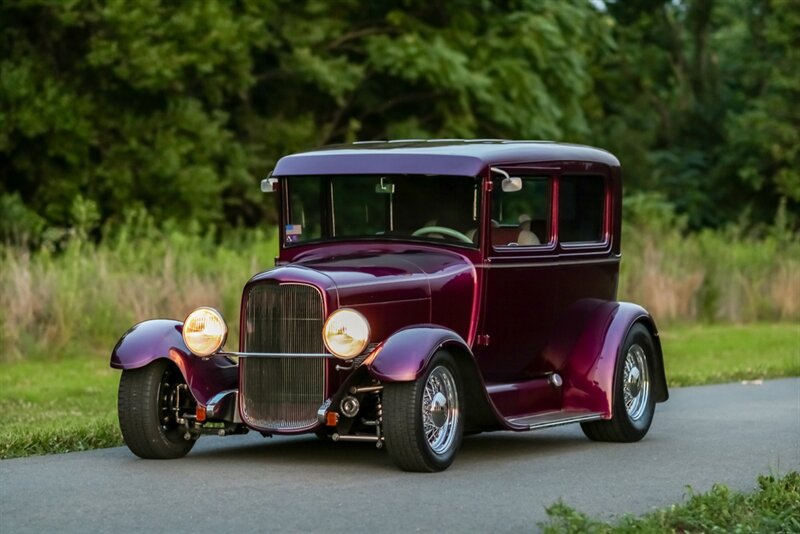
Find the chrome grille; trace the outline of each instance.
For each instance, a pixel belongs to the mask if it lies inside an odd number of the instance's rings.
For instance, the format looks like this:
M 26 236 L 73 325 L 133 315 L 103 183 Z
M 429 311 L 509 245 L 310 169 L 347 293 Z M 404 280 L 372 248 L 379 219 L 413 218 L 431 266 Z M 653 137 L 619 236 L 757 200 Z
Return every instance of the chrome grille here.
M 267 430 L 297 430 L 312 426 L 316 421 L 316 411 L 324 400 L 325 374 L 325 359 L 309 357 L 243 357 L 241 361 L 241 381 L 242 415 L 245 422 L 254 427 Z M 321 297 L 315 288 L 306 285 L 265 283 L 253 286 L 248 294 L 245 312 L 244 352 L 267 353 L 311 353 L 320 354 L 325 352 L 321 334 L 324 314 Z

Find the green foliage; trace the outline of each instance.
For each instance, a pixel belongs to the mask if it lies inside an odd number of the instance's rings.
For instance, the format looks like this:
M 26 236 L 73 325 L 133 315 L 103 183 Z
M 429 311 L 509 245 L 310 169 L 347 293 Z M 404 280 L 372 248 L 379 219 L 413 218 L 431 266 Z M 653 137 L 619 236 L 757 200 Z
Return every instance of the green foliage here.
M 115 220 L 129 207 L 146 206 L 157 219 L 196 220 L 206 224 L 226 218 L 219 197 L 250 179 L 245 151 L 229 125 L 230 112 L 253 82 L 252 53 L 266 45 L 263 20 L 268 14 L 267 9 L 237 8 L 229 2 L 215 1 L 181 4 L 170 2 L 59 2 L 55 1 L 4 2 L 0 10 L 3 33 L 0 49 L 0 192 L 18 192 L 28 206 L 52 225 L 67 226 L 73 223 L 71 209 L 79 196 L 94 203 L 102 220 Z M 232 209 L 245 200 L 237 196 L 226 201 Z
M 548 507 L 549 522 L 540 525 L 546 534 L 571 533 L 583 533 L 686 532 L 788 533 L 800 531 L 800 472 L 791 471 L 782 476 L 758 476 L 757 487 L 753 493 L 743 493 L 731 491 L 725 485 L 715 484 L 708 493 L 697 493 L 689 489 L 688 501 L 638 517 L 626 516 L 612 524 L 596 520 L 560 502 Z
M 621 158 L 628 188 L 663 192 L 680 213 L 687 215 L 691 227 L 720 226 L 739 220 L 745 212 L 749 221 L 770 222 L 783 196 L 792 211 L 800 211 L 799 136 L 797 126 L 800 120 L 795 102 L 800 101 L 800 63 L 798 53 L 800 3 L 781 0 L 739 0 L 724 2 L 697 0 L 638 2 L 608 0 L 605 4 L 616 23 L 613 35 L 618 45 L 614 53 L 605 55 L 595 83 L 599 105 L 595 119 L 601 127 L 593 130 L 592 141 L 613 151 Z
M 590 66 L 602 50 L 613 45 L 609 36 L 610 20 L 586 1 L 521 0 L 510 5 L 465 1 L 433 5 L 427 2 L 308 2 L 277 1 L 176 3 L 157 0 L 137 2 L 7 1 L 0 9 L 4 33 L 0 48 L 0 194 L 18 194 L 26 206 L 52 225 L 67 227 L 73 222 L 71 209 L 77 196 L 95 202 L 101 221 L 119 222 L 129 208 L 145 207 L 159 221 L 197 221 L 202 224 L 255 224 L 271 211 L 258 196 L 255 183 L 281 155 L 316 145 L 359 138 L 485 136 L 574 138 L 589 132 L 584 105 L 591 89 Z
M 749 77 L 745 80 L 752 88 L 751 98 L 746 100 L 740 113 L 732 114 L 726 118 L 727 139 L 732 151 L 724 155 L 729 172 L 736 172 L 743 182 L 755 190 L 774 189 L 779 194 L 796 201 L 800 200 L 800 112 L 795 104 L 800 100 L 800 6 L 792 0 L 777 0 L 767 4 L 757 20 L 758 26 L 753 29 L 755 45 L 760 56 L 762 60 L 755 65 L 741 65 L 740 69 Z
M 642 2 L 571 0 L 459 0 L 445 3 L 275 0 L 168 2 L 10 0 L 0 7 L 0 196 L 17 199 L 48 226 L 67 227 L 73 223 L 72 207 L 77 197 L 94 202 L 101 222 L 119 223 L 127 210 L 145 208 L 159 221 L 232 226 L 274 221 L 274 207 L 259 196 L 255 185 L 281 155 L 318 145 L 359 139 L 455 137 L 541 138 L 592 143 L 611 149 L 622 160 L 630 191 L 660 191 L 693 228 L 724 225 L 746 214 L 749 222 L 771 221 L 782 196 L 791 212 L 800 208 L 800 138 L 798 133 L 800 4 L 787 0 L 694 0 Z M 6 239 L 11 228 L 34 241 L 42 237 L 39 222 L 17 210 L 2 213 L 0 227 Z

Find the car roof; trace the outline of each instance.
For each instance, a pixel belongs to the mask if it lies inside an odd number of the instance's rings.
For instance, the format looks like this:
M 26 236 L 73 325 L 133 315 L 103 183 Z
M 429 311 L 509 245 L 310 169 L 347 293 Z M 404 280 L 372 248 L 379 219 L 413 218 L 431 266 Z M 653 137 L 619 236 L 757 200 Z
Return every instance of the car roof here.
M 280 158 L 273 172 L 274 176 L 345 174 L 418 174 L 468 176 L 476 176 L 488 166 L 538 164 L 569 161 L 597 163 L 618 167 L 620 162 L 608 151 L 587 146 L 546 141 L 516 141 L 493 139 L 433 139 L 421 140 L 368 141 L 328 146 Z

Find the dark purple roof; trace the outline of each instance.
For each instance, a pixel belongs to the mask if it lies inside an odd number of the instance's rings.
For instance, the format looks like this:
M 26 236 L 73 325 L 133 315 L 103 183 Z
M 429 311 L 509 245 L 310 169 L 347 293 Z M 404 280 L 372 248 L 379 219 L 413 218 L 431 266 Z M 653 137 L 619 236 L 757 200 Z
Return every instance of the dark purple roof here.
M 609 152 L 592 147 L 543 141 L 464 140 L 427 140 L 371 141 L 329 146 L 280 158 L 273 172 L 273 176 L 336 174 L 422 174 L 468 176 L 476 176 L 489 165 L 536 164 L 559 161 L 575 161 L 600 163 L 612 166 L 619 166 L 618 160 Z

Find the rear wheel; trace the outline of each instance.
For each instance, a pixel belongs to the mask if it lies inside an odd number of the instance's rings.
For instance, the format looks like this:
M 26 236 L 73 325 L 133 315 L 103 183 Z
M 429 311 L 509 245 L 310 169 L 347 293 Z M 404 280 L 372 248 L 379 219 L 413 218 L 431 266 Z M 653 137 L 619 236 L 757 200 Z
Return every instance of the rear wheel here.
M 426 372 L 414 382 L 390 383 L 384 385 L 383 402 L 384 438 L 389 455 L 400 468 L 407 471 L 432 472 L 444 470 L 451 464 L 460 445 L 464 427 L 463 408 L 464 403 L 460 377 L 452 355 L 440 350 L 431 360 Z
M 630 330 L 625 340 L 616 365 L 613 397 L 612 416 L 610 420 L 598 421 L 580 424 L 587 437 L 595 441 L 634 442 L 643 438 L 647 433 L 651 424 L 655 408 L 655 402 L 652 394 L 654 345 L 649 329 L 637 322 Z
M 120 427 L 125 443 L 134 454 L 144 459 L 169 459 L 183 457 L 189 452 L 195 443 L 195 439 L 184 439 L 185 429 L 177 421 L 178 415 L 176 407 L 189 411 L 194 402 L 179 370 L 170 361 L 159 359 L 139 369 L 123 370 L 119 385 L 118 410 Z

